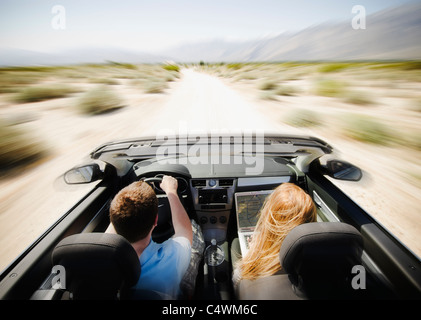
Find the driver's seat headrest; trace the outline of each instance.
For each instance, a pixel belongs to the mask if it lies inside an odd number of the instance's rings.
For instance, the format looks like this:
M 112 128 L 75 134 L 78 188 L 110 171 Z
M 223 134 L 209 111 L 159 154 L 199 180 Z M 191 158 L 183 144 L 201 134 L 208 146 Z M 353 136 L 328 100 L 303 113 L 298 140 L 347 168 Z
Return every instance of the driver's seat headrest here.
M 330 294 L 335 295 L 340 287 L 348 287 L 353 265 L 361 264 L 361 257 L 363 244 L 362 237 L 358 230 L 351 225 L 339 222 L 314 222 L 300 225 L 291 230 L 283 242 L 279 254 L 281 266 L 289 276 L 290 280 L 297 291 L 304 292 L 307 296 L 313 293 L 308 290 L 316 291 L 318 295 L 323 291 L 327 296 Z
M 135 250 L 129 242 L 123 237 L 117 234 L 99 233 L 83 233 L 69 236 L 59 242 L 53 251 L 52 256 L 53 265 L 60 265 L 64 267 L 66 279 L 66 288 L 72 295 L 74 299 L 116 299 L 137 282 L 140 276 L 141 270 L 140 262 Z

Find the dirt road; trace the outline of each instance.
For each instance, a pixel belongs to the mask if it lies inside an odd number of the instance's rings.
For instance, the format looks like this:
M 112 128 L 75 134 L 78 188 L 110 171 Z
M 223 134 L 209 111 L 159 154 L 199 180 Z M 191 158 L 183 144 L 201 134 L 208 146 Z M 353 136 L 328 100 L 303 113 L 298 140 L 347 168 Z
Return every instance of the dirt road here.
M 178 133 L 180 129 L 191 131 L 211 132 L 236 131 L 243 132 L 247 130 L 253 131 L 260 130 L 267 132 L 273 131 L 290 132 L 291 130 L 297 133 L 301 131 L 294 128 L 287 126 L 272 118 L 265 115 L 259 111 L 259 106 L 256 101 L 243 95 L 229 87 L 219 79 L 213 76 L 195 71 L 191 69 L 184 69 L 182 80 L 174 85 L 172 89 L 171 94 L 160 112 L 156 121 L 156 125 L 149 128 L 146 132 L 155 135 L 162 129 L 171 130 Z
M 16 176 L 0 182 L 1 193 L 0 200 L 0 270 L 7 266 L 12 260 L 67 210 L 86 192 L 86 188 L 69 191 L 57 189 L 56 179 L 64 172 L 80 162 L 94 148 L 104 142 L 112 140 L 149 135 L 153 136 L 166 130 L 177 134 L 180 130 L 197 131 L 228 130 L 245 131 L 262 129 L 266 132 L 287 132 L 291 134 L 318 134 L 329 140 L 325 132 L 314 132 L 310 130 L 299 130 L 282 124 L 274 114 L 278 110 L 268 102 L 258 101 L 253 95 L 247 94 L 247 89 L 239 90 L 228 85 L 218 78 L 186 68 L 178 81 L 173 82 L 165 94 L 152 95 L 143 93 L 123 83 L 115 89 L 126 100 L 126 107 L 115 112 L 92 117 L 83 116 L 71 111 L 70 107 L 74 101 L 73 97 L 34 103 L 15 105 L 11 109 L 4 105 L 2 109 L 8 116 L 31 113 L 35 119 L 24 125 L 50 143 L 54 154 L 47 161 Z M 381 208 L 385 223 L 407 242 L 420 254 L 421 248 L 417 237 L 421 230 L 420 218 L 413 219 L 414 210 L 420 198 L 419 190 L 402 190 L 386 187 L 393 182 L 387 174 L 383 180 L 373 182 L 372 176 L 383 169 L 377 162 L 371 151 L 360 146 L 334 140 L 329 142 L 339 145 L 345 160 L 355 161 L 370 173 L 359 187 L 352 186 L 348 183 L 342 183 L 354 197 L 359 198 L 366 209 Z M 270 108 L 271 114 L 262 112 L 264 107 Z M 361 155 L 368 157 L 369 161 L 362 161 Z M 396 210 L 404 213 L 396 216 Z M 397 203 L 403 203 L 404 209 L 400 207 Z

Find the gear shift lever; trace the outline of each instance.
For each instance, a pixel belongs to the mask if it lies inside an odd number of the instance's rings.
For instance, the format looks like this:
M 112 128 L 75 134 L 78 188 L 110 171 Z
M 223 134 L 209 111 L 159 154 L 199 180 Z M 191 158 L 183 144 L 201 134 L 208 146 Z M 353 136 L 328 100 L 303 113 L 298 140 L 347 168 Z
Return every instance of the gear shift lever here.
M 211 242 L 211 250 L 216 250 L 217 248 L 217 243 L 216 239 L 212 239 Z
M 205 257 L 206 261 L 209 266 L 217 266 L 221 264 L 225 259 L 224 255 L 224 251 L 217 244 L 217 243 L 216 239 L 212 239 L 210 244 L 206 249 L 205 253 Z

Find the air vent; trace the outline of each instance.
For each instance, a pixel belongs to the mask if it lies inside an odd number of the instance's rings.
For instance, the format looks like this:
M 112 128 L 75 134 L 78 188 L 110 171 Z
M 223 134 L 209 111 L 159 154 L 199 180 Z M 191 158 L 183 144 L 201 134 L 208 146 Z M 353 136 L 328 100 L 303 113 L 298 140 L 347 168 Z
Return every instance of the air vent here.
M 233 179 L 220 179 L 219 182 L 219 186 L 232 186 L 233 184 Z
M 206 185 L 206 180 L 192 180 L 191 182 L 193 187 L 205 187 Z

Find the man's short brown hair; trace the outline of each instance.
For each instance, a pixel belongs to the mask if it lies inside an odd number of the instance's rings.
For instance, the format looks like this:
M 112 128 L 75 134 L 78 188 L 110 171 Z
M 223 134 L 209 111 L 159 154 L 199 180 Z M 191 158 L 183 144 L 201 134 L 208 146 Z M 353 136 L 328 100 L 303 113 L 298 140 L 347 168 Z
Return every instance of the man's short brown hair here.
M 110 210 L 110 220 L 114 227 L 117 233 L 126 238 L 129 242 L 133 243 L 147 236 L 154 224 L 158 211 L 158 200 L 152 187 L 145 182 L 141 181 L 137 181 L 120 190 L 118 194 L 114 198 L 111 203 Z

